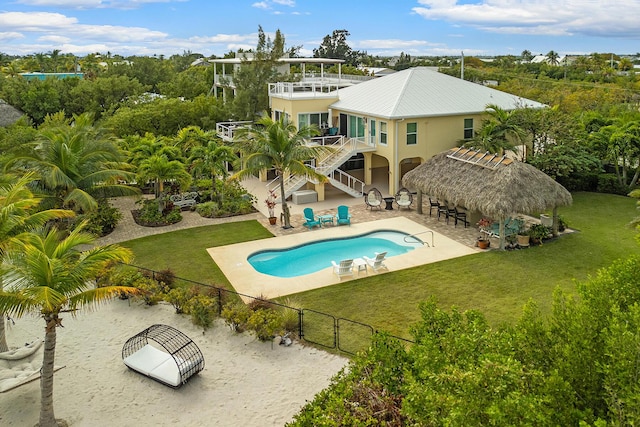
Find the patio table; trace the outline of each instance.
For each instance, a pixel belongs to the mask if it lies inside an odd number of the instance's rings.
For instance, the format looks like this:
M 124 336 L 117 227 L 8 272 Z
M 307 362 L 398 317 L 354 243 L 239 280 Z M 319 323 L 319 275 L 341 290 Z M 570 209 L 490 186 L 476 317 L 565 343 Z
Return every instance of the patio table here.
M 317 215 L 318 220 L 322 223 L 320 224 L 323 225 L 327 223 L 332 223 L 330 224 L 334 225 L 334 218 L 335 218 L 333 214 L 325 214 L 323 215 Z

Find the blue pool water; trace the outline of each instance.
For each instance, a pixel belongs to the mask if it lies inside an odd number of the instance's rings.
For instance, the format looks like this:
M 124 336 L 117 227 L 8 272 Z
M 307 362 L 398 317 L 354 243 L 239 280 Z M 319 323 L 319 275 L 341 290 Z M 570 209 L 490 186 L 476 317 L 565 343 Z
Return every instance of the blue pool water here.
M 362 235 L 343 238 L 322 240 L 290 248 L 259 251 L 250 255 L 247 260 L 257 272 L 278 277 L 294 277 L 313 273 L 332 266 L 331 260 L 338 262 L 343 259 L 359 258 L 366 256 L 373 258 L 376 252 L 387 252 L 387 257 L 404 254 L 422 245 L 422 241 L 405 233 L 388 230 L 381 230 Z

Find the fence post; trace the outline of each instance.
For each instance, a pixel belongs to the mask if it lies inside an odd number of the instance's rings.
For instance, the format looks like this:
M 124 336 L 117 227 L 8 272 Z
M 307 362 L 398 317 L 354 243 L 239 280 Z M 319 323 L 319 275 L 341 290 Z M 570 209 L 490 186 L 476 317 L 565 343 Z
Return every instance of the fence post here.
M 222 312 L 222 293 L 221 288 L 217 288 L 218 298 L 218 316 L 221 316 Z
M 304 335 L 303 326 L 303 312 L 301 309 L 297 309 L 298 313 L 299 321 L 299 329 L 298 334 L 300 339 L 303 339 Z

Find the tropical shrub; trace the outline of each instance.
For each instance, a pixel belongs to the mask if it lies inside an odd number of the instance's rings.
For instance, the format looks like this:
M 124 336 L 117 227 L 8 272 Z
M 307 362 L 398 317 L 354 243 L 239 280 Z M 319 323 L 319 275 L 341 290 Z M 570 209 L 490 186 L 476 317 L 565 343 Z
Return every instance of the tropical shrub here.
M 99 237 L 105 236 L 111 233 L 123 216 L 120 210 L 110 205 L 109 201 L 105 199 L 98 199 L 98 206 L 96 210 L 87 214 L 77 216 L 75 223 L 79 223 L 86 219 L 88 223 L 84 230 L 93 234 Z
M 216 298 L 204 295 L 197 295 L 190 299 L 187 305 L 187 311 L 190 313 L 192 321 L 195 325 L 200 326 L 205 330 L 211 327 L 215 318 L 216 318 L 217 302 Z
M 132 211 L 133 216 L 136 223 L 143 226 L 161 226 L 173 224 L 182 221 L 182 216 L 180 208 L 176 207 L 171 203 L 166 203 L 165 209 L 160 210 L 159 205 L 160 201 L 156 199 L 148 199 L 137 202 L 137 203 L 142 205 L 140 209 Z
M 231 329 L 231 330 L 239 333 L 244 332 L 248 319 L 251 314 L 251 311 L 247 305 L 241 302 L 230 302 L 223 307 L 221 315 L 225 322 Z
M 197 295 L 197 288 L 195 287 L 189 289 L 185 287 L 178 287 L 169 290 L 164 296 L 163 299 L 168 302 L 174 307 L 176 314 L 181 314 L 186 313 L 189 307 L 190 301 L 193 298 Z

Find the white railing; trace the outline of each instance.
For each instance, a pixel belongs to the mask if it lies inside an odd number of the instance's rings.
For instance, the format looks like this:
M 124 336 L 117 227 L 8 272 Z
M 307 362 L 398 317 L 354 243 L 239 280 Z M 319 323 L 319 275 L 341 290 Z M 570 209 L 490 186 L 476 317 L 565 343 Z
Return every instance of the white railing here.
M 337 168 L 351 157 L 356 148 L 358 142 L 354 139 L 348 139 L 343 136 L 323 137 L 313 138 L 307 145 L 330 147 L 330 150 L 324 150 L 317 159 L 311 159 L 308 164 L 317 172 L 330 178 L 360 194 L 364 194 L 364 182 L 338 169 Z M 309 176 L 291 175 L 284 179 L 285 196 L 288 197 L 294 189 L 308 181 L 317 183 L 317 180 Z M 277 190 L 280 184 L 278 177 L 266 184 L 267 190 Z
M 269 95 L 287 99 L 293 98 L 294 96 L 319 97 L 336 97 L 335 93 L 341 86 L 334 82 L 319 81 L 317 82 L 287 82 L 269 83 Z
M 229 141 L 233 140 L 235 130 L 239 128 L 244 127 L 253 122 L 250 121 L 231 121 L 227 122 L 220 122 L 216 123 L 216 134 L 221 138 Z
M 364 195 L 364 190 L 365 184 L 364 182 L 346 173 L 339 169 L 335 169 L 327 176 L 332 179 L 344 185 L 353 190 L 358 192 L 360 195 Z

